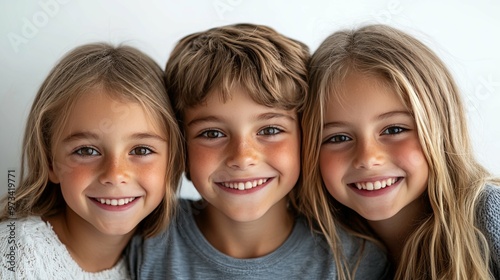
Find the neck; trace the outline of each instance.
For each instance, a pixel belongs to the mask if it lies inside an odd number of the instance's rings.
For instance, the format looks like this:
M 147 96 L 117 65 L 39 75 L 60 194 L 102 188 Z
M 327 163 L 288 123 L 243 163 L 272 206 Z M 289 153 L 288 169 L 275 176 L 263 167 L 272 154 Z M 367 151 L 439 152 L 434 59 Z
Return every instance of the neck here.
M 384 243 L 389 251 L 389 256 L 396 265 L 399 265 L 399 261 L 406 241 L 408 238 L 420 224 L 421 220 L 426 216 L 427 210 L 426 204 L 427 206 L 425 194 L 420 197 L 397 213 L 396 215 L 388 219 L 379 221 L 368 221 L 370 226 Z
M 239 222 L 230 219 L 212 206 L 208 205 L 200 214 L 195 216 L 196 222 L 200 230 L 210 244 L 223 253 L 232 257 L 241 259 L 261 257 L 274 251 L 285 242 L 292 230 L 294 223 L 293 214 L 287 208 L 287 200 L 284 198 L 265 213 L 263 216 L 256 220 L 247 222 Z
M 74 261 L 85 271 L 90 272 L 97 272 L 112 268 L 120 259 L 123 251 L 133 234 L 133 231 L 126 235 L 114 236 L 106 235 L 100 232 L 70 209 L 67 207 L 65 212 L 44 219 L 49 222 L 60 240 L 66 247 Z

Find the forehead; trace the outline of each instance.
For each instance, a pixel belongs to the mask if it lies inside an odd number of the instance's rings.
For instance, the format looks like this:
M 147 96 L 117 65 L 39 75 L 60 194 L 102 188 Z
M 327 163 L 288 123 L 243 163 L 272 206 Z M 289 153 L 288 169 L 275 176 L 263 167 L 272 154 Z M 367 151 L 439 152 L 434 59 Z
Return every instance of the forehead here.
M 92 132 L 103 136 L 117 132 L 128 133 L 141 130 L 153 132 L 162 136 L 160 122 L 146 110 L 140 103 L 121 97 L 117 94 L 111 93 L 101 89 L 93 89 L 79 96 L 75 101 L 68 114 L 65 122 L 61 128 L 60 136 L 64 138 L 64 136 L 73 133 L 83 131 Z
M 187 125 L 194 119 L 203 119 L 209 116 L 217 116 L 218 119 L 228 119 L 246 116 L 250 118 L 255 118 L 260 115 L 266 113 L 274 113 L 285 116 L 291 117 L 295 119 L 296 114 L 296 110 L 286 110 L 274 107 L 271 107 L 257 103 L 249 94 L 248 91 L 240 87 L 234 87 L 227 99 L 223 98 L 219 91 L 215 90 L 210 92 L 204 101 L 197 105 L 187 109 L 183 115 Z
M 326 111 L 330 116 L 339 114 L 355 116 L 357 115 L 375 111 L 384 111 L 390 108 L 404 108 L 404 105 L 399 96 L 392 86 L 382 77 L 374 75 L 357 72 L 350 72 L 345 78 L 336 88 L 329 93 Z

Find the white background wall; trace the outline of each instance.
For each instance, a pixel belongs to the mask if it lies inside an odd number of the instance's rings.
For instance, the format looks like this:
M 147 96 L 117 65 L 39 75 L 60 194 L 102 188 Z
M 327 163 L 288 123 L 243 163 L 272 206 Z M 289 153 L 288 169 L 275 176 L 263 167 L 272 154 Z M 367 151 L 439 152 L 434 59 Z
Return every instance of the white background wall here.
M 107 41 L 113 43 L 125 43 L 139 48 L 149 54 L 163 67 L 174 44 L 185 35 L 212 27 L 231 23 L 246 22 L 269 25 L 284 34 L 304 42 L 314 51 L 325 37 L 338 29 L 368 23 L 385 23 L 404 29 L 427 43 L 448 65 L 457 79 L 467 102 L 470 130 L 477 156 L 486 167 L 498 176 L 500 169 L 500 124 L 500 28 L 500 0 L 425 1 L 393 0 L 359 1 L 318 0 L 312 1 L 227 0 L 173 1 L 169 0 L 139 1 L 96 1 L 61 0 L 17 1 L 2 0 L 0 7 L 0 194 L 7 192 L 7 172 L 12 169 L 19 175 L 20 149 L 25 120 L 32 101 L 41 83 L 58 59 L 67 51 L 80 44 L 96 41 Z M 189 183 L 183 182 L 182 196 L 197 196 Z

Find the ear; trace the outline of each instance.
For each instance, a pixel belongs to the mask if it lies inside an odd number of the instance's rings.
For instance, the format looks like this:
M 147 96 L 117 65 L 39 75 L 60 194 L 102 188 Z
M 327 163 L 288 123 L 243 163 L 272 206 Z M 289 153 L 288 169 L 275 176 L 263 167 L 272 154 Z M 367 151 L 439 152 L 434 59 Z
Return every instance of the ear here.
M 55 184 L 59 184 L 60 182 L 59 177 L 56 172 L 54 167 L 56 163 L 52 162 L 49 167 L 49 178 L 50 182 L 51 182 Z

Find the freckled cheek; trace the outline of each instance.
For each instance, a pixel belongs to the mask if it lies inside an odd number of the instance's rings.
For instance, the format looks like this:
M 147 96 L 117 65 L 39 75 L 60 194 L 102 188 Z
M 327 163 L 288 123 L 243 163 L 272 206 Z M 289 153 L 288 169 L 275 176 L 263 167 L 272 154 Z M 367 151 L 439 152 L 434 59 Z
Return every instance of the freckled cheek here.
M 194 145 L 188 145 L 187 150 L 188 163 L 188 167 L 190 174 L 192 180 L 195 180 L 199 173 L 200 174 L 209 173 L 214 170 L 209 169 L 215 169 L 220 159 L 219 159 L 221 152 L 215 149 L 210 149 L 205 147 L 201 147 Z M 208 174 L 204 174 L 203 176 L 208 176 Z
M 95 171 L 91 168 L 80 166 L 65 166 L 62 168 L 60 168 L 56 171 L 62 188 L 68 188 L 68 187 L 76 189 L 80 187 L 87 187 L 91 183 L 93 176 L 94 178 Z
M 167 170 L 166 159 L 162 159 L 161 162 L 157 162 L 145 165 L 140 165 L 132 171 L 134 175 L 135 173 L 136 179 L 141 186 L 147 189 L 156 190 L 161 190 L 164 194 L 166 185 L 166 179 L 165 175 Z
M 282 170 L 287 172 L 294 173 L 298 176 L 300 173 L 300 168 L 301 164 L 300 159 L 300 145 L 298 141 L 289 140 L 291 141 L 284 141 L 276 143 L 266 146 L 262 153 L 265 158 L 274 165 Z

